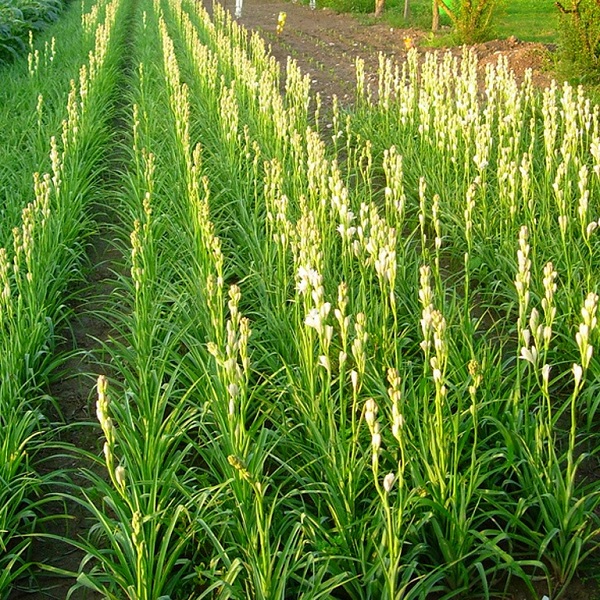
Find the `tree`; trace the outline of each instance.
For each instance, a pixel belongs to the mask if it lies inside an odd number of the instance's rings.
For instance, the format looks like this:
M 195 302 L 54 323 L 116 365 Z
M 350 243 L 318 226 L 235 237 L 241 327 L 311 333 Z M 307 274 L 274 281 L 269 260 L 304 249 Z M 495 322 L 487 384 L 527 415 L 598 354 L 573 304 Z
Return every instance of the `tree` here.
M 566 59 L 583 68 L 583 70 L 596 75 L 600 72 L 600 0 L 565 0 L 555 2 L 561 16 L 560 22 L 561 50 Z

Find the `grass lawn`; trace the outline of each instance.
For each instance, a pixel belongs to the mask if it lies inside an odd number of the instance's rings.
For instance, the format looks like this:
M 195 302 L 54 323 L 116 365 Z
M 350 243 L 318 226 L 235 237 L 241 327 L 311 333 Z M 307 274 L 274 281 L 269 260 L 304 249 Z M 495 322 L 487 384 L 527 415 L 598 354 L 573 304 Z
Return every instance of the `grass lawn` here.
M 498 12 L 496 19 L 496 30 L 498 37 L 503 38 L 513 35 L 522 40 L 546 43 L 556 42 L 558 26 L 558 11 L 553 0 L 504 0 Z
M 501 0 L 494 18 L 495 30 L 495 37 L 506 38 L 513 35 L 522 40 L 527 41 L 547 43 L 557 42 L 558 13 L 553 0 Z M 386 10 L 384 17 L 395 27 L 413 26 L 425 29 L 429 29 L 431 25 L 431 12 L 432 0 L 410 0 L 410 16 L 408 22 L 403 19 L 404 0 L 387 0 Z M 449 25 L 450 21 L 443 13 L 441 20 L 442 25 Z

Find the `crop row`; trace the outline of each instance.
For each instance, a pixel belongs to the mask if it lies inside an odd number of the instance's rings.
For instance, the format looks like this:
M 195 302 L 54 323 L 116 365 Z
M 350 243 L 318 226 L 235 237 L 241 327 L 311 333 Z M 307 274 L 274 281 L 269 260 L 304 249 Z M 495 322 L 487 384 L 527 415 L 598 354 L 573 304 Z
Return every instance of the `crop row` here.
M 23 162 L 12 171 L 10 165 L 19 165 L 18 157 L 10 157 L 2 178 L 3 196 L 0 259 L 0 477 L 2 484 L 0 491 L 0 570 L 0 596 L 5 597 L 13 581 L 29 567 L 28 553 L 32 534 L 44 520 L 45 505 L 49 502 L 45 485 L 55 474 L 41 475 L 34 469 L 33 458 L 47 442 L 48 419 L 52 409 L 45 395 L 48 382 L 64 358 L 54 354 L 58 333 L 68 313 L 66 303 L 70 287 L 80 276 L 80 269 L 85 253 L 85 244 L 92 230 L 89 212 L 101 171 L 101 159 L 106 149 L 113 92 L 117 75 L 115 50 L 109 48 L 117 43 L 115 31 L 121 4 L 116 0 L 95 6 L 96 13 L 101 13 L 89 51 L 85 48 L 79 56 L 82 66 L 74 71 L 75 79 L 64 81 L 64 72 L 43 89 L 57 93 L 48 102 L 31 81 L 44 70 L 46 79 L 52 77 L 54 57 L 64 57 L 65 53 L 60 42 L 45 42 L 43 60 L 38 65 L 39 51 L 33 49 L 29 62 L 15 66 L 24 70 L 4 88 L 21 91 L 6 104 L 18 105 L 14 114 L 4 114 L 4 128 L 22 136 L 12 150 Z M 48 155 L 37 166 L 48 170 L 26 171 L 28 166 L 36 164 L 44 145 Z M 34 92 L 38 107 L 31 117 L 25 110 Z M 67 29 L 81 16 L 73 12 L 63 26 Z M 59 106 L 61 95 L 67 106 Z M 90 44 L 79 38 L 84 48 Z M 29 183 L 18 181 L 19 174 Z

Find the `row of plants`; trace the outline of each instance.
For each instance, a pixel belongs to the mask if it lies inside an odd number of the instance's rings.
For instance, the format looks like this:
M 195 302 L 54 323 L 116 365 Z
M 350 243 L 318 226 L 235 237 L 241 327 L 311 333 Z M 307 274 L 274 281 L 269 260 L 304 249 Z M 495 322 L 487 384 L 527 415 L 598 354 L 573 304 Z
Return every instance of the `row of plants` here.
M 47 124 L 37 112 L 38 128 L 33 135 L 45 140 L 49 159 L 39 166 L 47 169 L 27 173 L 30 189 L 21 196 L 7 197 L 2 226 L 15 212 L 20 211 L 20 219 L 7 224 L 13 228 L 2 240 L 0 251 L 0 468 L 0 597 L 7 598 L 14 582 L 30 567 L 29 550 L 33 534 L 38 533 L 48 516 L 47 483 L 61 473 L 38 474 L 35 457 L 50 441 L 49 414 L 54 412 L 45 393 L 49 381 L 64 358 L 54 353 L 58 334 L 68 315 L 67 300 L 74 282 L 79 278 L 87 241 L 93 230 L 90 208 L 102 175 L 102 160 L 109 141 L 108 128 L 118 71 L 120 37 L 118 22 L 122 12 L 120 0 L 100 3 L 96 8 L 102 15 L 95 28 L 95 37 L 89 53 L 86 49 L 79 57 L 82 64 L 63 96 L 64 118 L 57 127 L 52 117 Z M 29 127 L 30 114 L 19 120 L 19 112 L 5 129 Z M 80 37 L 84 35 L 80 15 L 73 14 L 63 27 L 70 32 L 73 18 L 79 22 Z M 3 178 L 2 184 L 10 189 L 11 181 Z M 54 32 L 61 35 L 60 24 Z M 25 92 L 22 101 L 30 101 Z
M 41 35 L 30 46 L 27 56 L 16 62 L 3 73 L 0 91 L 0 121 L 3 125 L 3 143 L 0 150 L 0 247 L 12 243 L 12 229 L 20 223 L 22 210 L 34 197 L 33 184 L 33 173 L 50 171 L 52 167 L 50 152 L 50 139 L 53 135 L 58 139 L 64 137 L 63 130 L 69 119 L 67 98 L 73 85 L 78 84 L 81 69 L 96 44 L 96 27 L 105 20 L 105 2 L 87 2 L 77 5 L 73 4 L 55 27 Z
M 106 314 L 118 331 L 110 347 L 114 377 L 98 379 L 97 413 L 105 443 L 101 458 L 108 477 L 91 468 L 87 506 L 95 521 L 77 581 L 109 598 L 415 598 L 502 595 L 517 578 L 534 594 L 537 585 L 558 599 L 598 550 L 599 483 L 593 475 L 596 464 L 599 363 L 593 349 L 597 339 L 600 114 L 579 89 L 553 86 L 540 95 L 527 80 L 519 86 L 502 60 L 480 79 L 474 54 L 419 61 L 414 51 L 403 66 L 381 58 L 377 91 L 367 89 L 362 62 L 358 61 L 356 108 L 324 107 L 292 60 L 283 73 L 259 37 L 242 29 L 216 4 L 212 17 L 193 1 L 145 0 L 136 19 L 135 75 L 132 85 L 130 158 L 118 204 L 122 220 L 115 237 L 128 240 L 128 273 Z

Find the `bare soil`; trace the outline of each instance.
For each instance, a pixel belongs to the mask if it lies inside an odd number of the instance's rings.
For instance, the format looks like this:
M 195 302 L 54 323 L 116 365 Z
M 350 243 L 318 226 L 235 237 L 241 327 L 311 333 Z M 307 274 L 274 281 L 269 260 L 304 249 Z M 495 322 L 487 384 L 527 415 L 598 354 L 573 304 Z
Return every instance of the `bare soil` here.
M 312 10 L 306 5 L 278 0 L 245 0 L 240 23 L 249 29 L 257 31 L 271 44 L 272 54 L 285 66 L 288 56 L 296 60 L 303 72 L 310 74 L 313 90 L 320 93 L 325 104 L 335 94 L 342 103 L 352 102 L 356 88 L 355 62 L 360 56 L 365 62 L 365 69 L 374 88 L 380 52 L 401 61 L 405 59 L 408 45 L 413 45 L 422 53 L 433 50 L 424 46 L 428 33 L 421 30 L 392 28 L 382 22 L 362 23 L 350 14 L 338 14 L 331 9 L 323 8 Z M 547 87 L 556 76 L 548 69 L 552 62 L 550 48 L 542 44 L 524 42 L 512 37 L 504 40 L 494 40 L 474 46 L 483 71 L 487 63 L 496 63 L 500 56 L 506 57 L 509 65 L 519 80 L 523 79 L 526 69 L 531 69 L 534 86 Z M 282 12 L 286 12 L 286 22 L 282 35 L 276 34 L 278 16 Z M 440 55 L 447 51 L 457 54 L 462 53 L 462 47 L 437 50 Z M 225 0 L 225 8 L 234 11 L 234 0 Z

